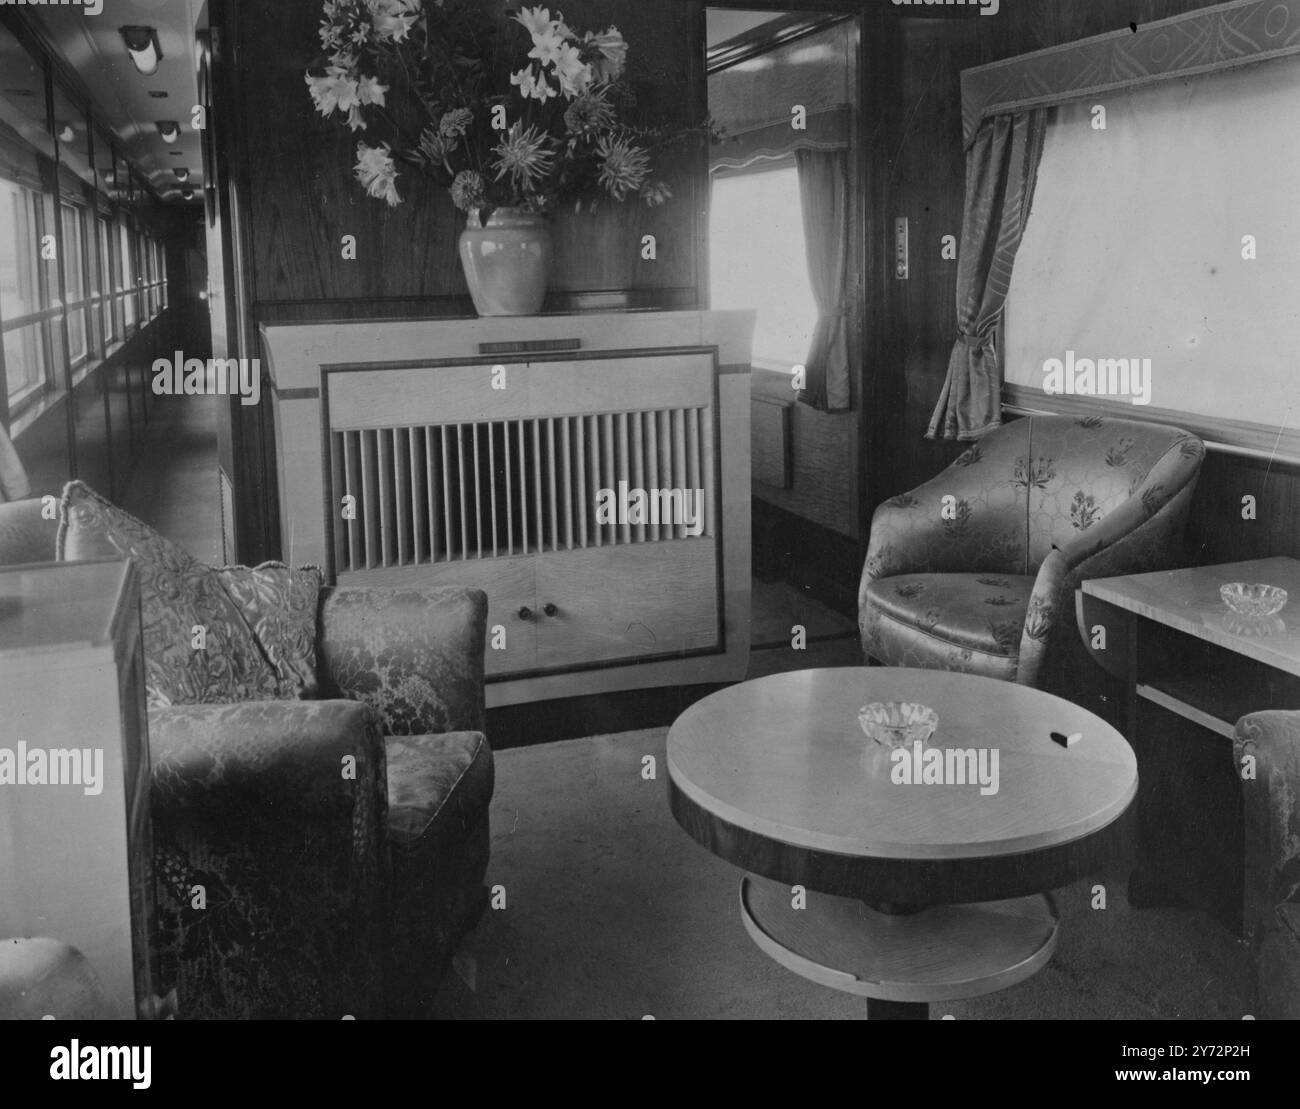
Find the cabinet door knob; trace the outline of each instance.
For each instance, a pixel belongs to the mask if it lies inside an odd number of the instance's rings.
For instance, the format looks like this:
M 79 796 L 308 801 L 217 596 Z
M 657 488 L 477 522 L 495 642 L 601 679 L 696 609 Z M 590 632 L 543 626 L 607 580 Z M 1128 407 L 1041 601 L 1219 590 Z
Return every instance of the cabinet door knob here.
M 544 614 L 549 617 L 553 617 L 557 614 L 558 610 L 557 606 L 553 603 L 548 602 L 543 609 Z
M 522 606 L 518 611 L 518 619 L 525 621 L 531 621 L 534 617 L 534 612 L 527 606 Z

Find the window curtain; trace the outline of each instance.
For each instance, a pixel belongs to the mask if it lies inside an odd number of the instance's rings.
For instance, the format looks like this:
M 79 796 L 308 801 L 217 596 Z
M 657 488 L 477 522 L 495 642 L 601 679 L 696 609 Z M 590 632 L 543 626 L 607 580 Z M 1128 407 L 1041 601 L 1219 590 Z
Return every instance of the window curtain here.
M 810 283 L 819 314 L 805 362 L 806 388 L 799 393 L 798 400 L 822 410 L 843 410 L 850 407 L 849 337 L 845 298 L 845 282 L 848 246 L 848 153 L 842 149 L 828 151 L 801 149 L 796 151 L 804 234 Z
M 997 341 L 1014 263 L 1028 217 L 1046 129 L 1047 108 L 1037 108 L 983 120 L 967 151 L 966 192 L 957 281 L 958 337 L 950 357 L 947 376 L 927 432 L 927 438 L 974 440 L 1001 424 L 1002 359 Z

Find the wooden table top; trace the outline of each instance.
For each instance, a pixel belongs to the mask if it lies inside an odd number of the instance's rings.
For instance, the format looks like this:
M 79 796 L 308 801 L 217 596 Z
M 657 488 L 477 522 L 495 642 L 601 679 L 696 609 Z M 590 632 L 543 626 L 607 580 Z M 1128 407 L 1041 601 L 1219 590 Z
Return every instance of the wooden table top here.
M 1137 773 L 1133 752 L 1121 735 L 1095 715 L 1042 691 L 991 679 L 936 670 L 852 667 L 786 673 L 736 685 L 701 700 L 678 717 L 668 736 L 667 757 L 671 786 L 699 810 L 727 826 L 800 851 L 879 860 L 978 860 L 1027 854 L 1074 843 L 1114 822 L 1136 795 Z M 869 739 L 859 726 L 858 709 L 870 701 L 918 701 L 936 709 L 940 722 L 928 747 L 998 751 L 998 792 L 984 794 L 978 784 L 904 784 L 893 781 L 891 750 Z M 1082 739 L 1067 748 L 1049 738 L 1051 732 L 1082 733 Z
M 1300 677 L 1300 614 L 1300 561 L 1286 556 L 1259 560 L 1089 580 L 1082 583 L 1083 593 Z M 1230 613 L 1220 595 L 1220 586 L 1232 582 L 1263 583 L 1279 586 L 1288 591 L 1288 602 L 1271 625 L 1253 634 L 1242 633 L 1242 624 L 1224 620 Z

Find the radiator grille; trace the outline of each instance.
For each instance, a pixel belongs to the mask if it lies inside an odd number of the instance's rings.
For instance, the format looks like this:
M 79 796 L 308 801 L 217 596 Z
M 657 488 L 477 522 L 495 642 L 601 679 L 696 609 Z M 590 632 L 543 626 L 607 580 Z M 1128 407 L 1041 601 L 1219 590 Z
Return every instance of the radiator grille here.
M 713 428 L 710 409 L 695 407 L 509 420 L 330 431 L 335 567 L 341 572 L 488 558 L 715 535 Z M 637 490 L 644 491 L 647 522 L 637 522 Z M 347 496 L 355 498 L 353 519 L 340 511 Z M 620 482 L 626 485 L 625 512 L 620 512 Z M 600 490 L 613 491 L 602 513 Z

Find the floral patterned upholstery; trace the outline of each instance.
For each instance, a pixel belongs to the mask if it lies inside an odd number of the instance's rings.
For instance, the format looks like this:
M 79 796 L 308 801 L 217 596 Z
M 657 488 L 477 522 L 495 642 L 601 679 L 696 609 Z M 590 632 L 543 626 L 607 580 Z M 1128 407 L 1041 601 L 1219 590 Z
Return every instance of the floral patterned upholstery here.
M 241 649 L 283 661 L 314 647 L 319 700 L 267 699 L 300 694 L 299 664 L 280 669 L 263 658 L 269 685 L 261 699 L 151 706 L 149 714 L 155 871 L 163 984 L 177 987 L 179 1017 L 237 1018 L 415 1015 L 426 1004 L 457 940 L 483 906 L 493 759 L 483 734 L 486 598 L 481 591 L 450 589 L 320 589 L 316 575 L 271 566 L 210 571 L 170 544 L 156 548 L 181 577 L 247 604 Z M 0 504 L 0 565 L 54 560 L 59 523 L 43 518 L 39 499 Z M 80 492 L 68 503 L 88 506 L 92 519 L 62 547 L 68 557 L 136 556 L 132 546 L 154 544 L 148 527 L 123 515 L 108 528 L 94 526 L 113 506 Z
M 366 706 L 348 701 L 264 701 L 162 708 L 150 714 L 151 797 L 162 982 L 176 985 L 180 1017 L 233 1019 L 382 1017 L 387 884 L 385 751 L 378 721 Z
M 1057 685 L 1072 647 L 1073 590 L 1084 579 L 1173 566 L 1204 451 L 1201 441 L 1180 429 L 1120 419 L 1037 416 L 1019 419 L 988 434 L 933 480 L 880 506 L 875 513 L 859 593 L 859 621 L 865 655 L 890 665 L 960 670 L 1040 686 Z
M 442 967 L 428 953 L 452 951 L 465 920 L 480 911 L 483 901 L 482 877 L 488 860 L 490 843 L 488 809 L 494 783 L 494 765 L 490 749 L 482 732 L 468 731 L 442 735 L 390 736 L 385 740 L 389 771 L 389 831 L 393 871 L 393 890 L 390 985 L 387 1010 L 391 1017 L 421 1016 L 436 991 Z
M 73 481 L 64 488 L 55 555 L 61 561 L 131 558 L 139 575 L 148 703 L 150 707 L 173 704 L 221 703 L 279 696 L 276 673 L 260 649 L 245 615 L 223 588 L 219 575 L 151 528 L 97 495 L 81 482 Z M 203 628 L 206 642 L 202 649 L 194 649 L 193 628 Z
M 1234 747 L 1236 766 L 1245 768 L 1247 757 L 1253 759 L 1254 778 L 1243 775 L 1245 874 L 1244 930 L 1256 956 L 1258 1016 L 1274 1019 L 1300 1019 L 1300 711 L 1262 711 L 1246 715 L 1236 723 Z

